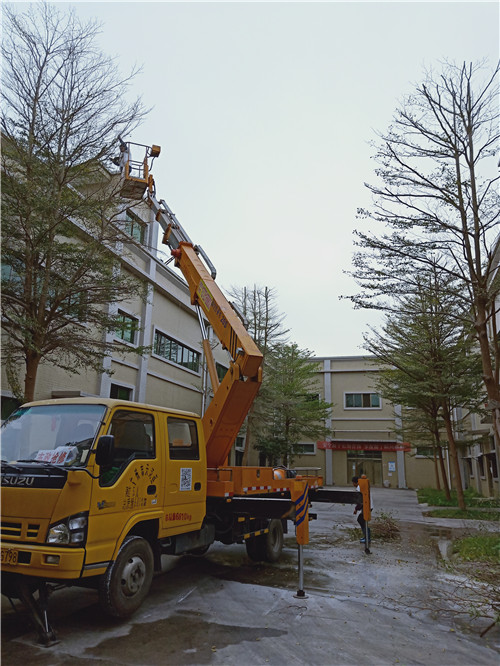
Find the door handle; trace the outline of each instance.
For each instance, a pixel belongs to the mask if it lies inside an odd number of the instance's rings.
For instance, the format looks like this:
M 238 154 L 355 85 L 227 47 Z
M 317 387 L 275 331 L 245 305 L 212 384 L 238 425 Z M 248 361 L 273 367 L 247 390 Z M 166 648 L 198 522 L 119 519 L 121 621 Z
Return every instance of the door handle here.
M 194 490 L 197 491 L 201 490 L 201 486 L 202 487 L 200 482 L 196 482 L 194 485 Z

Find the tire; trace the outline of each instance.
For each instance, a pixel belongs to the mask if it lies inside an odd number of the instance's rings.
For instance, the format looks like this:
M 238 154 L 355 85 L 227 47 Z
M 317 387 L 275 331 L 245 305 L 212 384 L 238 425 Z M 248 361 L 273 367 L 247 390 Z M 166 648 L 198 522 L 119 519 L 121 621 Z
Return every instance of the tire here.
M 249 558 L 253 561 L 259 562 L 265 560 L 265 534 L 260 536 L 252 537 L 245 541 L 246 551 Z
M 277 561 L 281 556 L 283 545 L 283 527 L 280 519 L 271 519 L 268 525 L 268 533 L 251 538 L 245 541 L 247 555 L 254 561 L 265 561 L 273 563 Z
M 113 617 L 127 617 L 136 611 L 141 605 L 148 593 L 152 582 L 154 561 L 151 547 L 146 540 L 138 536 L 129 536 L 124 541 L 118 553 L 116 560 L 110 564 L 106 572 L 101 578 L 99 588 L 99 598 L 101 606 L 105 612 Z
M 284 539 L 283 532 L 283 526 L 281 520 L 277 519 L 272 519 L 269 524 L 269 531 L 265 536 L 265 559 L 269 562 L 275 562 L 279 560 L 282 552 Z

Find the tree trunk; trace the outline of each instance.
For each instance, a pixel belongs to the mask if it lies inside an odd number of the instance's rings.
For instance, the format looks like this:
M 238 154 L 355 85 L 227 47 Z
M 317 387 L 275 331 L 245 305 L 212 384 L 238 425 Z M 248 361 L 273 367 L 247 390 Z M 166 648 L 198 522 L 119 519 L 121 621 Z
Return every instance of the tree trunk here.
M 455 481 L 455 485 L 457 493 L 457 497 L 458 507 L 464 511 L 466 508 L 465 499 L 463 491 L 461 474 L 458 457 L 456 443 L 453 432 L 453 426 L 449 409 L 447 404 L 443 404 L 442 408 L 449 449 L 452 466 L 452 478 L 454 475 Z
M 451 499 L 450 488 L 449 489 L 448 477 L 447 475 L 441 446 L 437 447 L 438 452 L 439 462 L 444 489 L 446 499 L 449 500 Z
M 500 452 L 500 390 L 497 377 L 493 368 L 487 324 L 488 318 L 488 312 L 485 304 L 482 299 L 477 299 L 477 313 L 475 325 L 480 349 L 483 373 L 483 380 L 485 385 L 489 403 L 493 412 L 493 431 L 496 450 Z
M 254 409 L 254 405 L 252 405 L 249 410 L 247 417 L 246 433 L 245 438 L 243 454 L 242 459 L 242 466 L 248 466 L 248 462 L 250 447 L 252 427 Z
M 434 429 L 433 434 L 435 443 L 435 447 L 437 452 L 439 461 L 439 465 L 441 472 L 445 494 L 446 499 L 449 500 L 451 499 L 450 489 L 442 451 L 442 447 L 440 441 L 440 434 L 438 425 L 436 420 L 437 416 L 434 420 Z
M 25 360 L 26 370 L 24 384 L 24 402 L 30 402 L 34 400 L 34 394 L 38 368 L 40 363 L 41 357 L 38 353 L 32 352 L 28 352 Z
M 438 467 L 437 452 L 436 448 L 434 448 L 434 452 L 433 458 L 435 477 L 437 490 L 441 491 L 441 487 L 439 473 Z

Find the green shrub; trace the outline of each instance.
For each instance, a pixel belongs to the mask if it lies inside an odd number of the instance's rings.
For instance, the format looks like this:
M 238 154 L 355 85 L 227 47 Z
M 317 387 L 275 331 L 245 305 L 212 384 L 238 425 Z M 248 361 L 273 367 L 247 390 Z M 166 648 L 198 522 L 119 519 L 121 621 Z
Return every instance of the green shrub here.
M 500 563 L 500 537 L 496 535 L 475 535 L 458 539 L 453 542 L 453 552 L 461 559 L 465 561 Z
M 478 520 L 495 521 L 500 521 L 500 512 L 496 511 L 482 511 L 478 509 L 468 509 L 464 510 L 452 508 L 444 508 L 440 509 L 434 509 L 429 511 L 425 511 L 424 515 L 432 517 L 436 517 L 458 519 Z
M 440 490 L 429 488 L 417 489 L 417 495 L 419 503 L 426 503 L 432 506 L 458 506 L 457 495 L 455 490 L 451 490 L 451 499 L 447 500 L 444 490 Z M 470 488 L 464 491 L 465 504 L 470 507 L 474 507 L 493 508 L 500 507 L 500 498 L 485 498 L 477 493 L 474 489 Z

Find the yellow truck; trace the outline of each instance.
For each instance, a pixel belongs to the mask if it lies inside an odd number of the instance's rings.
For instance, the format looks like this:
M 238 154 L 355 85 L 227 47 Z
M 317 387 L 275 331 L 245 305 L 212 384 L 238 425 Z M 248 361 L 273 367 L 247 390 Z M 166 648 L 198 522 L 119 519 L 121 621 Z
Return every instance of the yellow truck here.
M 164 201 L 157 202 L 149 162 L 160 154 L 158 146 L 146 147 L 144 161 L 134 168 L 125 164 L 122 191 L 125 197 L 145 198 L 166 233 L 164 239 L 188 283 L 193 304 L 199 311 L 204 339 L 203 314 L 232 358 L 230 367 L 220 385 L 207 339 L 203 345 L 215 395 L 203 416 L 168 408 L 98 397 L 51 400 L 28 403 L 17 409 L 2 426 L 2 508 L 1 537 L 2 593 L 12 599 L 21 599 L 31 612 L 38 629 L 39 642 L 49 646 L 56 638 L 48 619 L 47 604 L 49 593 L 62 584 L 96 587 L 102 608 L 112 616 L 125 617 L 137 610 L 148 593 L 155 571 L 159 571 L 163 554 L 204 553 L 214 541 L 245 544 L 249 558 L 274 562 L 280 557 L 288 521 L 294 522 L 299 552 L 299 597 L 302 593 L 302 546 L 307 543 L 311 501 L 363 503 L 366 520 L 370 518 L 369 484 L 364 482 L 362 492 L 325 489 L 320 476 L 303 476 L 293 471 L 266 467 L 228 467 L 228 455 L 260 385 L 262 356 L 240 319 L 215 283 L 215 270 L 201 248 L 194 246 Z

